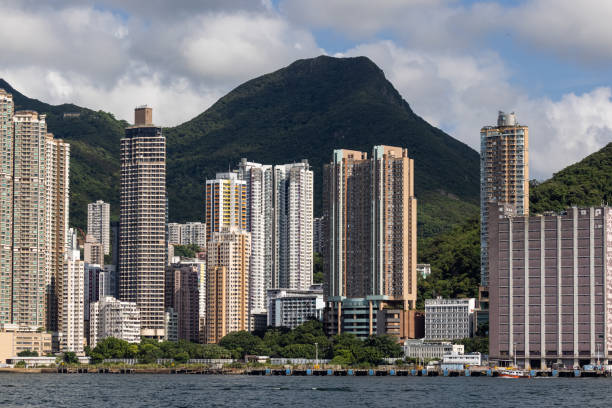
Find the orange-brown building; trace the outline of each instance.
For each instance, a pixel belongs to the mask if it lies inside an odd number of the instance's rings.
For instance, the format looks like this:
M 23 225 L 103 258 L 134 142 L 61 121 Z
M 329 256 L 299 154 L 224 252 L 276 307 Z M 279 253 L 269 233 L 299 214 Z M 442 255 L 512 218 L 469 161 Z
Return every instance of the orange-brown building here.
M 373 335 L 387 325 L 382 320 L 392 321 L 393 317 L 383 318 L 379 312 L 386 309 L 393 309 L 403 311 L 414 309 L 417 291 L 416 266 L 416 199 L 414 195 L 414 162 L 408 156 L 407 149 L 387 146 L 374 146 L 371 159 L 365 152 L 346 150 L 335 150 L 332 162 L 324 167 L 324 201 L 325 221 L 324 230 L 326 254 L 325 259 L 326 274 L 325 290 L 327 306 L 327 328 L 330 333 L 349 331 L 361 336 Z M 404 337 L 409 331 L 397 328 L 389 331 Z M 405 317 L 403 313 L 397 313 L 398 319 Z M 379 325 L 377 315 L 381 316 Z
M 206 306 L 206 328 L 205 343 L 217 343 L 228 333 L 236 331 L 249 330 L 249 279 L 250 233 L 243 230 L 227 228 L 220 232 L 214 232 L 207 246 Z

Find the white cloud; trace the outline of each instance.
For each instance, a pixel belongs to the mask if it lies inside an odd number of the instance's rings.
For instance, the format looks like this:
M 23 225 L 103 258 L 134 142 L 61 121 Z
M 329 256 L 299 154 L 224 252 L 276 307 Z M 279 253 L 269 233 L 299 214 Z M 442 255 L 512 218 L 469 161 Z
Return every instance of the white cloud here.
M 556 102 L 546 98 L 527 101 L 523 107 L 521 115 L 524 122 L 530 125 L 530 165 L 535 175 L 548 175 L 584 158 L 612 141 L 612 89 L 608 87 L 602 87 L 581 95 L 567 94 Z
M 505 25 L 527 45 L 547 53 L 554 53 L 575 63 L 590 63 L 612 60 L 612 31 L 609 26 L 612 19 L 612 2 L 597 0 L 533 0 L 508 11 Z
M 531 177 L 541 179 L 581 159 L 612 141 L 612 91 L 608 88 L 600 88 L 581 95 L 567 94 L 557 101 L 546 98 L 531 98 L 525 90 L 510 85 L 511 73 L 506 68 L 502 59 L 492 52 L 478 57 L 434 52 L 427 53 L 400 47 L 390 41 L 382 41 L 358 46 L 346 52 L 346 56 L 367 55 L 384 70 L 385 74 L 410 104 L 414 111 L 432 124 L 441 128 L 478 151 L 479 147 L 479 131 L 482 126 L 495 124 L 498 110 L 515 111 L 520 122 L 530 126 L 530 159 Z
M 531 126 L 531 175 L 541 179 L 600 148 L 612 138 L 610 88 L 599 88 L 577 95 L 569 93 L 555 100 L 531 95 L 528 91 L 512 85 L 514 78 L 504 53 L 489 49 L 486 39 L 497 35 L 532 48 L 536 52 L 552 53 L 579 63 L 591 64 L 612 59 L 612 32 L 608 28 L 612 15 L 612 2 L 585 0 L 578 6 L 570 0 L 535 0 L 508 7 L 487 1 L 467 5 L 458 0 L 388 0 L 383 3 L 366 0 L 281 0 L 277 10 L 270 0 L 189 0 L 173 3 L 162 0 L 145 2 L 126 0 L 54 0 L 41 4 L 32 0 L 0 0 L 0 37 L 3 43 L 0 75 L 24 94 L 52 103 L 73 102 L 80 105 L 113 112 L 119 118 L 131 120 L 133 106 L 147 103 L 155 107 L 155 122 L 162 125 L 176 125 L 202 112 L 221 96 L 244 81 L 282 67 L 297 59 L 323 54 L 312 32 L 319 28 L 330 29 L 352 39 L 350 43 L 359 44 L 346 51 L 345 55 L 366 55 L 379 65 L 417 114 L 478 150 L 480 126 L 495 123 L 497 109 L 516 111 L 520 121 Z
M 0 36 L 3 40 L 3 57 L 0 63 L 0 76 L 26 95 L 53 103 L 73 102 L 80 105 L 111 111 L 121 118 L 131 120 L 134 101 L 138 104 L 147 103 L 156 107 L 157 124 L 174 125 L 190 119 L 207 108 L 219 97 L 246 80 L 280 68 L 299 58 L 315 56 L 322 53 L 310 32 L 292 26 L 269 8 L 264 0 L 257 11 L 244 11 L 196 13 L 182 19 L 180 24 L 161 18 L 155 21 L 141 19 L 135 16 L 127 18 L 111 12 L 86 6 L 71 5 L 54 10 L 0 6 Z M 160 10 L 166 2 L 151 4 Z

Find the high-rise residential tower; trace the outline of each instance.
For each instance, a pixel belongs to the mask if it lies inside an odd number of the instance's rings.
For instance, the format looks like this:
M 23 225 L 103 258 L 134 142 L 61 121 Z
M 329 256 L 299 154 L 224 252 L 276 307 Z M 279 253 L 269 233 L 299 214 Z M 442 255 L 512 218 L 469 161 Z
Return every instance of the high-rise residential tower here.
M 98 199 L 95 203 L 88 203 L 87 234 L 92 235 L 103 247 L 104 255 L 108 255 L 110 252 L 110 204 Z
M 216 173 L 216 179 L 206 180 L 206 207 L 205 212 L 207 236 L 207 241 L 211 239 L 214 232 L 219 232 L 227 228 L 237 228 L 241 230 L 246 230 L 247 226 L 247 194 L 246 181 L 238 179 L 238 174 L 234 172 Z
M 164 335 L 164 275 L 166 256 L 166 161 L 165 138 L 160 127 L 153 125 L 151 108 L 145 107 L 135 108 L 135 125 L 126 129 L 125 136 L 121 141 L 121 194 L 119 252 L 119 292 L 121 300 L 136 303 L 140 309 L 141 329 L 141 336 L 163 339 Z
M 273 196 L 273 166 L 249 162 L 244 157 L 238 165 L 238 177 L 246 182 L 247 201 L 246 210 L 247 218 L 246 229 L 251 235 L 251 252 L 249 264 L 249 309 L 251 314 L 265 313 L 266 307 L 266 290 L 272 286 L 273 252 L 273 217 L 274 205 L 272 200 Z
M 274 287 L 301 290 L 307 290 L 312 284 L 313 262 L 313 173 L 307 160 L 297 163 L 274 166 L 274 221 L 273 226 L 274 230 L 272 283 Z
M 12 239 L 13 217 L 13 127 L 14 105 L 12 95 L 0 88 L 0 155 L 2 159 L 0 163 L 0 189 L 2 196 L 0 203 L 0 323 L 12 323 L 13 296 L 12 291 L 13 272 L 12 267 Z
M 194 342 L 200 342 L 200 313 L 199 309 L 200 301 L 200 296 L 199 292 L 200 286 L 200 268 L 196 265 L 192 266 L 188 265 L 174 264 L 166 269 L 165 282 L 165 309 L 172 308 L 177 315 L 177 335 L 178 339 Z
M 368 158 L 367 153 L 348 150 L 335 150 L 332 163 L 325 167 L 324 176 L 325 245 L 326 254 L 325 258 L 326 274 L 325 291 L 331 332 L 351 331 L 361 336 L 388 331 L 376 326 L 377 321 L 391 322 L 395 319 L 376 315 L 393 310 L 402 320 L 408 317 L 407 312 L 415 307 L 417 290 L 416 269 L 416 199 L 414 195 L 414 165 L 406 149 L 387 146 L 374 146 L 372 158 Z M 398 331 L 393 329 L 401 338 L 409 332 L 407 323 Z M 362 319 L 349 318 L 344 313 L 350 309 L 352 315 L 358 313 L 364 315 Z
M 85 276 L 85 262 L 80 259 L 80 252 L 76 244 L 76 235 L 74 241 L 75 246 L 68 251 L 63 262 L 61 293 L 58 297 L 58 327 L 60 347 L 60 351 L 67 352 L 67 351 L 74 352 L 78 354 L 84 354 L 85 329 L 84 325 L 85 315 L 84 311 L 85 305 L 84 280 Z M 71 228 L 71 235 L 75 235 Z
M 206 328 L 205 343 L 216 343 L 228 333 L 243 330 L 249 330 L 250 326 L 249 307 L 249 282 L 250 234 L 244 230 L 226 228 L 220 232 L 214 232 L 207 246 L 206 303 Z
M 253 313 L 266 310 L 266 290 L 272 288 L 285 288 L 305 290 L 312 284 L 313 242 L 312 230 L 313 218 L 313 174 L 306 159 L 299 163 L 280 165 L 264 165 L 241 159 L 238 171 L 240 178 L 247 182 L 247 229 L 251 234 L 251 300 Z
M 481 162 L 480 166 L 481 182 L 481 286 L 488 287 L 488 249 L 487 244 L 488 204 L 493 202 L 504 203 L 514 206 L 517 215 L 529 215 L 529 177 L 528 154 L 528 127 L 519 125 L 514 113 L 505 113 L 500 111 L 498 115 L 497 126 L 484 126 L 480 131 L 481 143 Z
M 57 296 L 60 292 L 63 264 L 67 240 L 69 173 L 69 145 L 47 133 L 46 117 L 33 111 L 14 112 L 13 96 L 0 89 L 0 135 L 2 144 L 0 171 L 0 245 L 0 322 L 57 330 Z

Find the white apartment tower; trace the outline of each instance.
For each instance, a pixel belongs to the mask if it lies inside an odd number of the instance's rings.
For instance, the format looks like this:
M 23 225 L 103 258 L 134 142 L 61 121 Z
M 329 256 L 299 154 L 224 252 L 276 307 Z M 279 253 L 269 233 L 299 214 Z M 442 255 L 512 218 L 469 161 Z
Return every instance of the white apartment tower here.
M 125 136 L 121 141 L 121 186 L 120 209 L 119 266 L 119 294 L 121 300 L 136 303 L 140 309 L 141 335 L 146 337 L 164 339 L 164 274 L 166 259 L 166 159 L 165 139 L 160 128 L 152 124 L 152 109 L 145 106 L 135 109 L 135 125 L 126 129 Z
M 50 330 L 57 330 L 57 301 L 61 284 L 64 256 L 66 249 L 68 214 L 69 166 L 69 145 L 47 133 L 46 117 L 33 111 L 14 112 L 14 103 L 11 95 L 0 89 L 0 138 L 2 162 L 0 168 L 0 323 L 9 323 L 33 327 L 43 327 Z
M 267 309 L 267 290 L 271 288 L 285 288 L 301 290 L 307 290 L 312 282 L 313 246 L 313 174 L 305 160 L 299 163 L 280 165 L 263 165 L 259 163 L 250 162 L 243 158 L 238 167 L 239 178 L 246 181 L 247 197 L 247 229 L 251 234 L 250 289 L 251 314 L 261 313 Z
M 251 234 L 251 255 L 249 265 L 249 306 L 251 314 L 265 313 L 266 307 L 266 290 L 272 286 L 273 206 L 273 166 L 250 162 L 243 158 L 240 163 L 238 170 L 239 178 L 246 182 L 247 202 L 246 211 L 247 229 Z
M 274 228 L 273 241 L 273 287 L 301 290 L 307 290 L 312 285 L 313 263 L 313 173 L 307 161 L 298 163 L 274 166 L 274 217 L 273 222 Z
M 60 350 L 64 352 L 70 351 L 82 355 L 84 352 L 84 323 L 85 315 L 84 311 L 85 303 L 84 283 L 85 273 L 85 262 L 80 259 L 80 252 L 78 248 L 72 248 L 68 253 L 63 263 L 61 294 L 58 304 L 58 330 L 59 334 Z
M 108 255 L 110 252 L 110 204 L 98 199 L 96 202 L 88 204 L 87 234 L 93 236 L 103 247 L 104 255 Z

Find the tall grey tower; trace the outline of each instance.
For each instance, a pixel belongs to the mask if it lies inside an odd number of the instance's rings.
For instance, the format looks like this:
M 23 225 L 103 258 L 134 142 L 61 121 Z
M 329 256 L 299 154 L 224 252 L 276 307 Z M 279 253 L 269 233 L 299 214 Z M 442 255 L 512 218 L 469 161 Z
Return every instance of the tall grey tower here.
M 135 125 L 126 129 L 125 136 L 121 141 L 121 187 L 120 210 L 119 259 L 119 293 L 121 300 L 137 303 L 140 310 L 142 336 L 160 339 L 164 337 L 164 274 L 166 250 L 166 236 L 165 232 L 166 214 L 166 153 L 165 140 L 161 128 L 152 124 L 152 109 L 144 106 L 135 109 Z

